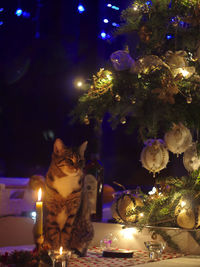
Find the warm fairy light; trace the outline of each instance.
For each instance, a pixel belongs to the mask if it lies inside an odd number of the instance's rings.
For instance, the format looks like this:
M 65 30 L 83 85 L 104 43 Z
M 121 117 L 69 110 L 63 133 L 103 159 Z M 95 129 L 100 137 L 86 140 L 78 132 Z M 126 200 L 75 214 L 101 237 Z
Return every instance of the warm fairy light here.
M 155 194 L 157 190 L 156 187 L 153 187 L 151 191 L 148 192 L 149 195 L 151 195 Z
M 139 217 L 143 217 L 144 215 L 144 213 L 140 213 L 139 216 Z
M 185 77 L 190 73 L 186 70 L 181 68 L 180 71 L 181 74 Z
M 38 191 L 38 201 L 41 201 L 42 195 L 42 191 L 41 187 Z
M 109 78 L 107 79 L 111 81 L 112 80 L 112 76 L 109 74 L 106 75 L 107 78 Z
M 133 234 L 136 234 L 137 232 L 136 228 L 123 228 L 125 229 L 121 229 L 121 233 L 122 235 L 125 239 L 129 239 L 129 240 L 133 238 Z
M 186 202 L 185 201 L 181 201 L 181 204 L 180 202 L 182 209 L 186 204 Z
M 61 246 L 59 250 L 60 255 L 62 255 L 63 251 L 63 247 Z
M 83 84 L 82 81 L 78 81 L 77 83 L 77 87 L 82 87 Z

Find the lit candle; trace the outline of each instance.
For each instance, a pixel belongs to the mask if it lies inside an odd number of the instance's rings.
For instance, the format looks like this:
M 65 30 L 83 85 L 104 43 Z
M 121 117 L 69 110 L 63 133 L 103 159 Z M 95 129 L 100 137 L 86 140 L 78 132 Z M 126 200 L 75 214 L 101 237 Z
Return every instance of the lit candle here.
M 41 236 L 43 233 L 43 202 L 41 200 L 42 196 L 42 192 L 41 187 L 38 192 L 38 201 L 36 203 L 36 231 L 35 229 L 36 233 L 37 236 Z

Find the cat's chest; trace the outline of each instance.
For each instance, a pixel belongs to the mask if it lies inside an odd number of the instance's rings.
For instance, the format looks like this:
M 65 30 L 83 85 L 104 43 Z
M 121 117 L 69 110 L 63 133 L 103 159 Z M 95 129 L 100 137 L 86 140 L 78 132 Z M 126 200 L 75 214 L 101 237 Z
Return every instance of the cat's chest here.
M 57 178 L 54 180 L 53 185 L 53 186 L 62 197 L 67 198 L 73 191 L 78 190 L 80 189 L 80 185 L 79 183 L 80 177 L 78 176 L 73 176 L 75 177 L 66 176 L 68 177 Z

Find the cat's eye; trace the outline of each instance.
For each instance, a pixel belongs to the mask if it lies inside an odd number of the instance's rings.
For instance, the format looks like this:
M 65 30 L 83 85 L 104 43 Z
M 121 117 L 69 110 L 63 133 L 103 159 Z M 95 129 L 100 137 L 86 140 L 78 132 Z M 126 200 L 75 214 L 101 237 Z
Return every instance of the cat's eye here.
M 68 162 L 72 165 L 74 165 L 74 162 L 70 159 L 68 159 Z

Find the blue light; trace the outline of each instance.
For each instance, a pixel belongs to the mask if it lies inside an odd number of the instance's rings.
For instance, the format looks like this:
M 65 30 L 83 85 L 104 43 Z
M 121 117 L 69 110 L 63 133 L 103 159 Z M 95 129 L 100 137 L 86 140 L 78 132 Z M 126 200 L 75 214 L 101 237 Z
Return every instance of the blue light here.
M 78 7 L 78 11 L 79 13 L 83 13 L 85 10 L 84 6 L 81 4 L 79 4 Z
M 4 10 L 4 8 L 0 8 L 0 12 L 3 12 Z
M 0 26 L 3 25 L 3 21 L 0 21 Z
M 152 5 L 152 2 L 151 1 L 147 1 L 146 4 L 148 5 Z
M 17 9 L 15 13 L 17 16 L 21 16 L 23 12 L 22 9 Z
M 103 22 L 105 23 L 109 23 L 109 20 L 108 19 L 104 19 Z
M 119 27 L 120 25 L 114 22 L 113 21 L 112 26 L 116 27 Z
M 167 34 L 166 36 L 167 40 L 169 40 L 173 38 L 174 37 L 170 34 Z
M 112 9 L 119 10 L 119 7 L 115 6 L 112 6 Z
M 29 18 L 30 17 L 30 13 L 25 11 L 23 13 L 23 17 Z
M 106 38 L 106 33 L 105 32 L 101 32 L 101 38 L 104 39 Z
M 112 7 L 112 5 L 111 4 L 107 4 L 107 7 Z

